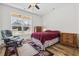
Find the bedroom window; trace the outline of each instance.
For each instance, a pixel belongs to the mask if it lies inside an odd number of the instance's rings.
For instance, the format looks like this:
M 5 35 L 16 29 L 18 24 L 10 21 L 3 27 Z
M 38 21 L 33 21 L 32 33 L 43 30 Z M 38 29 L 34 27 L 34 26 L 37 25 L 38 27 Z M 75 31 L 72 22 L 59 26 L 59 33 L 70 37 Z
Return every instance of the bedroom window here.
M 27 31 L 32 25 L 32 20 L 28 19 L 22 19 L 17 17 L 11 16 L 11 22 L 12 30 L 23 31 Z
M 27 19 L 23 18 L 25 19 L 19 17 L 13 16 L 11 16 L 11 27 L 14 34 L 18 32 L 21 32 L 21 35 L 24 35 L 22 34 L 26 32 L 30 33 L 32 30 L 32 19 Z

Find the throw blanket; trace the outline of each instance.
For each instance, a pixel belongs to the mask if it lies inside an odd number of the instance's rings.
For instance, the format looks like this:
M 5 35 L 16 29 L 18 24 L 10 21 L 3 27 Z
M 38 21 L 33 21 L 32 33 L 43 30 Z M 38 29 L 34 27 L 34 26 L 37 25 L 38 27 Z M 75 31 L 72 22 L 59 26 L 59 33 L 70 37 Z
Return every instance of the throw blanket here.
M 33 37 L 41 41 L 41 42 L 43 45 L 45 41 L 53 39 L 57 37 L 59 37 L 59 33 L 61 32 L 57 31 L 53 31 L 49 32 L 51 31 L 48 31 L 44 32 L 36 32 L 32 33 L 31 37 Z

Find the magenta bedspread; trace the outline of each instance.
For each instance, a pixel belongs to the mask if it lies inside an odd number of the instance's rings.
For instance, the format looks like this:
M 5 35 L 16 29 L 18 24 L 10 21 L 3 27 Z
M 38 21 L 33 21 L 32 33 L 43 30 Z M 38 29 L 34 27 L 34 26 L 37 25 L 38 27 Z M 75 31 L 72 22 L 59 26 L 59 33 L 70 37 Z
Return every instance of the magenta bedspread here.
M 57 31 L 53 31 L 49 32 L 51 31 L 48 31 L 44 32 L 36 32 L 32 33 L 31 37 L 35 38 L 41 41 L 41 42 L 43 45 L 45 41 L 53 39 L 57 37 L 59 37 L 59 33 L 61 32 Z

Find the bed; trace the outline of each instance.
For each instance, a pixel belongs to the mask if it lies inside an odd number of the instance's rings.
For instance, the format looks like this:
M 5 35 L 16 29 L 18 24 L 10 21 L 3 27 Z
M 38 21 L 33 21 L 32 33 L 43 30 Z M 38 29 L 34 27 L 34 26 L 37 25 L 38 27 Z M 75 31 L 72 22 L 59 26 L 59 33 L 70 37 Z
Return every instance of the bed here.
M 58 42 L 59 40 L 59 38 L 60 34 L 59 36 L 60 32 L 59 31 L 55 31 L 47 30 L 43 32 L 36 32 L 32 33 L 31 37 L 33 42 L 37 45 L 41 47 L 41 50 L 45 50 L 45 48 Z

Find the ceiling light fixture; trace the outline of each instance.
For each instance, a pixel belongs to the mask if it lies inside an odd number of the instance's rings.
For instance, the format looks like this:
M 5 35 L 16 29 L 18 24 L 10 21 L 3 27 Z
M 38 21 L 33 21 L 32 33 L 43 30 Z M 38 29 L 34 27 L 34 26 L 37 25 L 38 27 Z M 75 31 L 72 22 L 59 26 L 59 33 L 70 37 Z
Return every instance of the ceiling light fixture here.
M 31 3 L 30 5 L 29 3 L 28 9 L 33 8 L 35 8 L 39 10 L 40 9 L 38 5 L 40 3 Z

